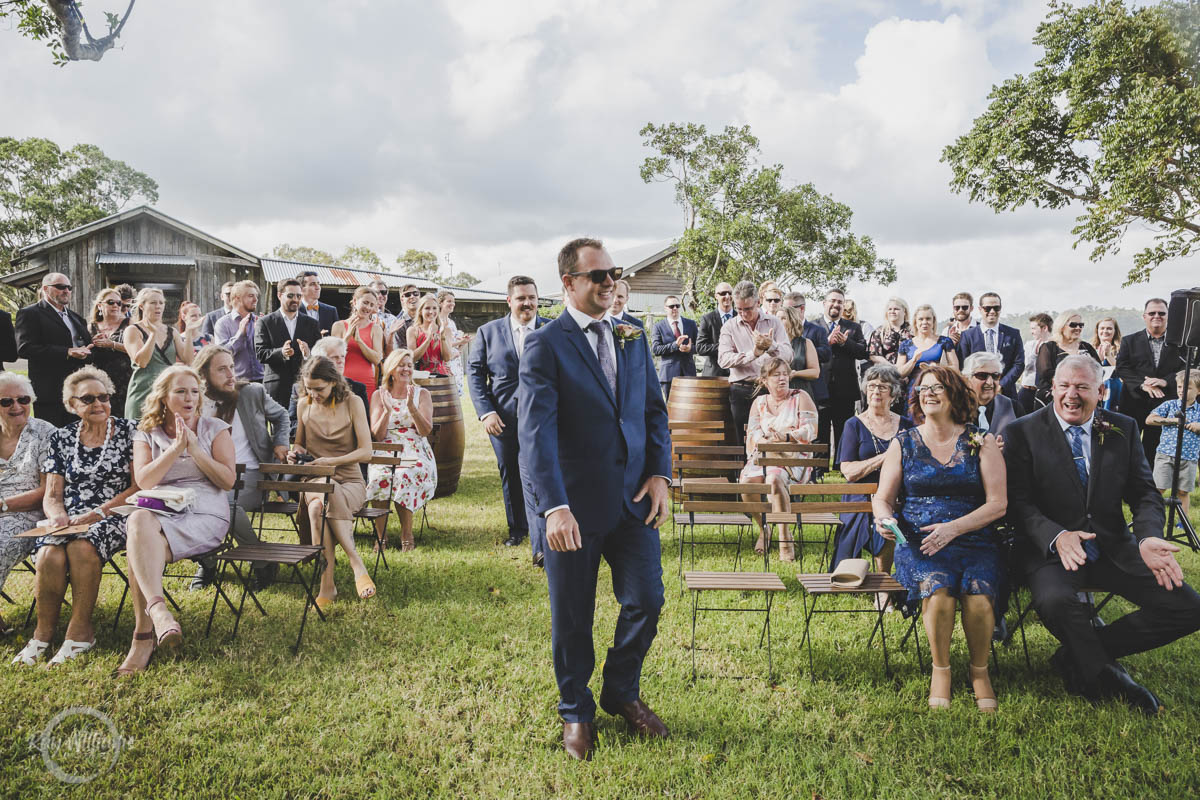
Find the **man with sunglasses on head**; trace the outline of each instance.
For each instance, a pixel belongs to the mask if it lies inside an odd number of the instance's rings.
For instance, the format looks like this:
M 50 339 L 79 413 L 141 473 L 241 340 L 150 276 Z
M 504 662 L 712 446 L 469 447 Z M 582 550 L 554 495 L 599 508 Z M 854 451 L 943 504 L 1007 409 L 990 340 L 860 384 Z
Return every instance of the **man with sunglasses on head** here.
M 735 316 L 733 304 L 733 287 L 726 282 L 721 282 L 713 289 L 717 307 L 702 316 L 699 324 L 695 350 L 696 354 L 704 357 L 703 377 L 728 377 L 729 372 L 718 364 L 718 355 L 720 332 L 724 324 Z
M 969 328 L 961 334 L 956 349 L 961 364 L 973 353 L 986 352 L 999 356 L 1002 362 L 1000 391 L 1011 400 L 1016 398 L 1019 380 L 1024 368 L 1024 347 L 1019 331 L 1012 327 L 998 323 L 1002 306 L 999 295 L 990 291 L 980 297 L 981 320 L 978 324 Z
M 319 275 L 316 271 L 308 270 L 300 273 L 297 278 L 300 282 L 302 295 L 299 313 L 316 320 L 322 337 L 328 336 L 333 326 L 338 320 L 338 313 L 336 307 L 319 301 L 322 289 L 320 282 Z
M 698 334 L 697 325 L 693 320 L 682 317 L 681 310 L 682 306 L 679 298 L 672 295 L 665 298 L 664 307 L 666 318 L 654 326 L 652 350 L 654 355 L 658 357 L 658 374 L 664 398 L 669 400 L 671 382 L 676 376 L 692 377 L 697 376 L 693 351 Z
M 1145 329 L 1123 336 L 1114 371 L 1123 384 L 1119 407 L 1120 413 L 1130 416 L 1141 425 L 1153 409 L 1166 400 L 1178 398 L 1174 375 L 1184 367 L 1183 351 L 1177 346 L 1166 341 L 1168 303 L 1163 298 L 1153 298 L 1145 302 L 1143 316 Z M 1162 430 L 1159 426 L 1144 426 L 1141 430 L 1143 448 L 1149 463 L 1153 463 Z
M 750 281 L 740 281 L 733 290 L 733 302 L 736 315 L 721 327 L 718 351 L 718 363 L 729 371 L 730 391 L 729 401 L 738 445 L 743 444 L 751 406 L 760 389 L 758 382 L 761 367 L 766 358 L 777 357 L 790 362 L 793 354 L 791 346 L 782 322 L 775 317 L 762 313 L 759 306 L 757 287 Z
M 977 323 L 972 320 L 973 302 L 972 294 L 965 292 L 960 292 L 952 298 L 952 312 L 951 319 L 941 334 L 949 337 L 957 346 L 962 335 Z
M 640 737 L 665 738 L 669 730 L 640 697 L 642 665 L 656 634 L 659 615 L 664 600 L 659 525 L 669 518 L 670 441 L 666 410 L 648 347 L 613 322 L 610 313 L 613 288 L 621 273 L 599 240 L 583 238 L 570 241 L 558 254 L 558 267 L 566 307 L 557 319 L 527 335 L 521 360 L 518 411 L 522 477 L 533 512 L 544 517 L 548 549 L 544 555 L 551 611 L 551 644 L 560 700 L 564 749 L 573 759 L 590 759 L 595 743 L 595 703 L 588 686 L 594 670 L 593 628 L 598 570 L 602 557 L 610 565 L 614 594 L 621 607 L 612 644 L 605 659 L 599 705 L 608 713 L 623 717 Z
M 61 400 L 62 387 L 67 376 L 92 359 L 92 347 L 86 321 L 69 307 L 73 289 L 69 277 L 60 273 L 49 273 L 43 278 L 40 301 L 19 310 L 14 323 L 18 357 L 28 361 L 28 376 L 38 399 L 33 403 L 35 416 L 62 428 L 73 420 L 74 416 L 67 412 Z

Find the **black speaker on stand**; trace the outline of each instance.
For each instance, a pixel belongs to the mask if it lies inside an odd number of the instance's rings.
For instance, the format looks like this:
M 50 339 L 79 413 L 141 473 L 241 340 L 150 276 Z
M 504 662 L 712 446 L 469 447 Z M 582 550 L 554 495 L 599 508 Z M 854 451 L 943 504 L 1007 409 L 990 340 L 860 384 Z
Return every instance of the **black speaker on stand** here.
M 1197 399 L 1187 394 L 1189 388 L 1192 368 L 1197 359 L 1197 352 L 1200 347 L 1200 286 L 1189 290 L 1183 289 L 1172 292 L 1169 305 L 1166 341 L 1181 348 L 1185 364 L 1184 394 L 1180 399 L 1180 408 L 1176 423 L 1176 442 L 1171 493 L 1167 499 L 1168 513 L 1165 538 L 1172 541 L 1180 541 L 1195 551 L 1200 550 L 1200 541 L 1190 520 L 1183 511 L 1182 501 L 1177 498 L 1181 470 L 1182 446 L 1188 406 Z M 1177 513 L 1182 530 L 1181 535 L 1177 535 L 1175 522 Z

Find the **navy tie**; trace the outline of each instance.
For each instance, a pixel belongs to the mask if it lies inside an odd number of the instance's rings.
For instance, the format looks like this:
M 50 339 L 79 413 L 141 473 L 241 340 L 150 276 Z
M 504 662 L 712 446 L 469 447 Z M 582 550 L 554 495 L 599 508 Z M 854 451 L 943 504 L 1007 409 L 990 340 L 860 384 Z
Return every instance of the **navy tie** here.
M 1072 425 L 1067 428 L 1075 467 L 1086 493 L 1089 479 L 1087 458 L 1084 451 L 1083 442 L 1084 429 L 1080 426 Z M 1088 563 L 1097 560 L 1100 554 L 1095 539 L 1081 541 Z
M 595 321 L 588 326 L 588 330 L 593 332 L 598 336 L 596 353 L 602 372 L 615 399 L 616 396 L 616 372 L 614 355 L 605 328 L 612 328 L 602 321 Z
M 722 316 L 722 322 L 723 324 L 733 317 L 733 312 L 725 312 Z

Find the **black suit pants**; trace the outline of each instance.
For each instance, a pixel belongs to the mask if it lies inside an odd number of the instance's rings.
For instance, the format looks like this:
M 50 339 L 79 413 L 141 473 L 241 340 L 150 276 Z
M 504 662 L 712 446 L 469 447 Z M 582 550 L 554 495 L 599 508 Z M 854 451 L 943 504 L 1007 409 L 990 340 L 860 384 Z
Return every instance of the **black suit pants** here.
M 33 403 L 34 416 L 58 427 L 64 427 L 77 419 L 66 411 L 60 399 L 44 400 L 39 399 Z
M 730 386 L 729 401 L 738 445 L 745 446 L 746 428 L 753 400 L 757 397 L 760 391 L 755 383 L 731 382 Z
M 833 465 L 833 469 L 837 469 L 840 462 L 837 446 L 846 423 L 855 413 L 856 400 L 852 399 L 830 397 L 825 404 L 818 408 L 818 431 L 817 442 L 829 443 Z

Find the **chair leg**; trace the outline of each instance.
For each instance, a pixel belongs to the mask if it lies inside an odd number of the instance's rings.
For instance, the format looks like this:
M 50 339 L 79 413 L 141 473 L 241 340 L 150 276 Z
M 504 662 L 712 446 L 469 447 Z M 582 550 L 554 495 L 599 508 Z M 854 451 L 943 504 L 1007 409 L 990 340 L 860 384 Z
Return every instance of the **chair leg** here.
M 693 590 L 692 601 L 691 645 L 691 650 L 692 670 L 691 681 L 694 685 L 697 677 L 696 662 L 696 631 L 698 612 L 698 606 L 699 590 Z
M 129 581 L 127 577 L 116 564 L 114 559 L 110 559 L 108 563 L 114 571 L 124 582 L 124 586 L 114 618 L 112 628 L 113 633 L 116 633 L 124 603 L 129 593 Z

